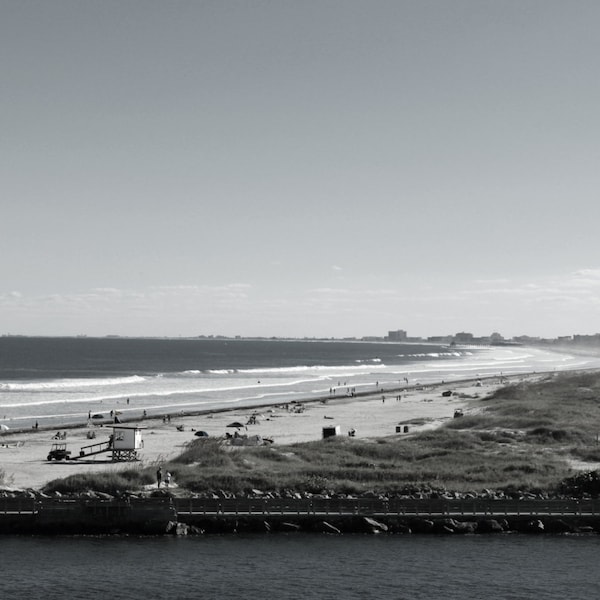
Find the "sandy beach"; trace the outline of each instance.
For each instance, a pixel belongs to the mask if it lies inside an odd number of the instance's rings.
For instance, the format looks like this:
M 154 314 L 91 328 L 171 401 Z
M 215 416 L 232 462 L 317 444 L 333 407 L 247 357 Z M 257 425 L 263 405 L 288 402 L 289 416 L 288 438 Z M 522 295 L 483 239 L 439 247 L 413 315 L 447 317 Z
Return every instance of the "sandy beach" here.
M 127 423 L 143 427 L 144 448 L 139 452 L 139 461 L 113 463 L 108 452 L 84 460 L 50 461 L 46 458 L 54 440 L 55 430 L 34 430 L 22 432 L 4 432 L 0 437 L 0 467 L 4 472 L 4 489 L 39 489 L 52 480 L 83 472 L 111 471 L 160 464 L 179 454 L 187 443 L 195 439 L 195 431 L 205 431 L 210 437 L 245 436 L 259 436 L 272 439 L 274 444 L 283 445 L 321 439 L 323 427 L 339 426 L 340 436 L 354 429 L 356 438 L 372 438 L 397 435 L 406 435 L 426 429 L 436 428 L 453 417 L 456 409 L 466 413 L 479 410 L 478 401 L 492 393 L 503 384 L 497 376 L 479 381 L 473 380 L 406 389 L 400 392 L 380 390 L 367 396 L 334 398 L 323 402 L 309 402 L 255 409 L 239 409 L 192 416 L 172 417 L 170 421 L 159 419 L 146 419 L 138 423 Z M 91 425 L 86 427 L 67 429 L 66 444 L 72 456 L 78 456 L 80 448 L 91 443 L 106 441 L 113 430 L 108 426 Z M 245 424 L 242 428 L 227 427 L 234 422 Z M 88 437 L 90 430 L 97 435 L 92 441 Z M 256 424 L 247 424 L 254 414 Z M 519 375 L 510 380 L 522 380 L 525 376 Z M 452 395 L 441 395 L 450 390 Z

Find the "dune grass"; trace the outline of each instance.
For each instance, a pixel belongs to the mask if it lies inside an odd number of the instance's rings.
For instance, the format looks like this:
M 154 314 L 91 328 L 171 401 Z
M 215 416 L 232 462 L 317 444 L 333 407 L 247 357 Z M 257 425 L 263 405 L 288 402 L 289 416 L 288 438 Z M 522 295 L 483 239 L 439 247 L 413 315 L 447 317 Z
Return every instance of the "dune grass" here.
M 1 468 L 0 469 L 0 485 L 7 485 L 11 482 L 12 478 L 12 477 L 8 476 L 5 469 Z
M 44 487 L 44 491 L 49 492 L 58 492 L 61 494 L 75 494 L 90 490 L 106 493 L 112 495 L 117 495 L 126 490 L 139 489 L 143 486 L 153 482 L 154 476 L 150 469 L 134 468 L 101 473 L 85 473 L 75 474 L 62 479 L 57 479 L 50 482 Z
M 287 446 L 231 447 L 216 439 L 198 439 L 189 443 L 181 455 L 166 465 L 179 486 L 193 492 L 222 491 L 245 494 L 253 490 L 284 492 L 339 493 L 360 493 L 368 490 L 378 493 L 405 493 L 425 489 L 446 489 L 460 491 L 479 491 L 485 488 L 504 490 L 554 491 L 563 479 L 573 475 L 568 460 L 591 461 L 600 460 L 600 447 L 597 442 L 600 412 L 600 373 L 551 375 L 536 383 L 522 383 L 502 388 L 489 398 L 475 400 L 471 414 L 452 420 L 438 429 L 408 436 L 397 436 L 375 440 L 341 437 Z M 64 491 L 133 489 L 153 480 L 153 469 L 131 469 L 104 475 L 75 476 L 50 484 L 46 488 Z

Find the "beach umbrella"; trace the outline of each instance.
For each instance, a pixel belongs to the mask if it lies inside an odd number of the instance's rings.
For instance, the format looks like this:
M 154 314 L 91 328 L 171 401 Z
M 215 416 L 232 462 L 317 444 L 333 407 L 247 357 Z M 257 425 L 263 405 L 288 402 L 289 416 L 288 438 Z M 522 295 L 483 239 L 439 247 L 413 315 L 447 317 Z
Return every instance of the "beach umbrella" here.
M 227 427 L 238 428 L 243 428 L 244 426 L 245 425 L 241 423 L 236 421 L 237 422 L 233 422 L 227 425 Z

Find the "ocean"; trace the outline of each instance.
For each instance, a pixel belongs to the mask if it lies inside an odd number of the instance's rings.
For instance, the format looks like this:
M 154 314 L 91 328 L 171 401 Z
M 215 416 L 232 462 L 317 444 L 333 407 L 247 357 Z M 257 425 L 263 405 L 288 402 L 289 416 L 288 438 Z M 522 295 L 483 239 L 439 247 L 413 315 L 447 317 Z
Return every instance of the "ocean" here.
M 128 419 L 181 413 L 212 409 L 245 407 L 321 398 L 334 391 L 343 395 L 350 389 L 358 392 L 386 388 L 489 376 L 599 367 L 600 359 L 522 347 L 454 347 L 426 344 L 379 343 L 346 341 L 295 341 L 273 340 L 84 338 L 37 338 L 0 337 L 0 425 L 11 429 L 28 428 L 37 422 L 41 426 L 57 427 L 86 423 L 90 415 L 107 415 L 112 408 Z
M 598 586 L 596 553 L 600 548 L 598 536 L 529 536 L 523 535 L 411 536 L 363 535 L 335 536 L 304 534 L 266 534 L 253 536 L 213 536 L 184 538 L 90 537 L 5 537 L 0 540 L 0 558 L 3 568 L 2 597 L 18 600 L 42 597 L 51 600 L 137 599 L 260 598 L 323 600 L 343 598 L 347 600 L 429 600 L 436 597 L 454 600 L 558 600 L 596 597 Z

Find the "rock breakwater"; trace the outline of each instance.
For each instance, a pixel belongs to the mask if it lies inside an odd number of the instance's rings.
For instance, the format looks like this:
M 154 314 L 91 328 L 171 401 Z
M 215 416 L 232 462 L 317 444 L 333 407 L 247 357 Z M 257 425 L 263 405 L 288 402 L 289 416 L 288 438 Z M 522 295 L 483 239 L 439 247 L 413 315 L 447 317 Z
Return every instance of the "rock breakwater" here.
M 495 534 L 513 532 L 532 534 L 600 533 L 600 502 L 596 500 L 531 498 L 518 500 L 482 498 L 435 498 L 325 497 L 318 495 L 291 498 L 257 497 L 194 497 L 178 498 L 166 493 L 145 497 L 131 495 L 116 498 L 106 494 L 90 493 L 74 498 L 52 498 L 31 492 L 0 496 L 0 533 L 85 534 L 172 534 L 281 533 L 304 532 L 333 534 L 435 534 L 440 535 Z

